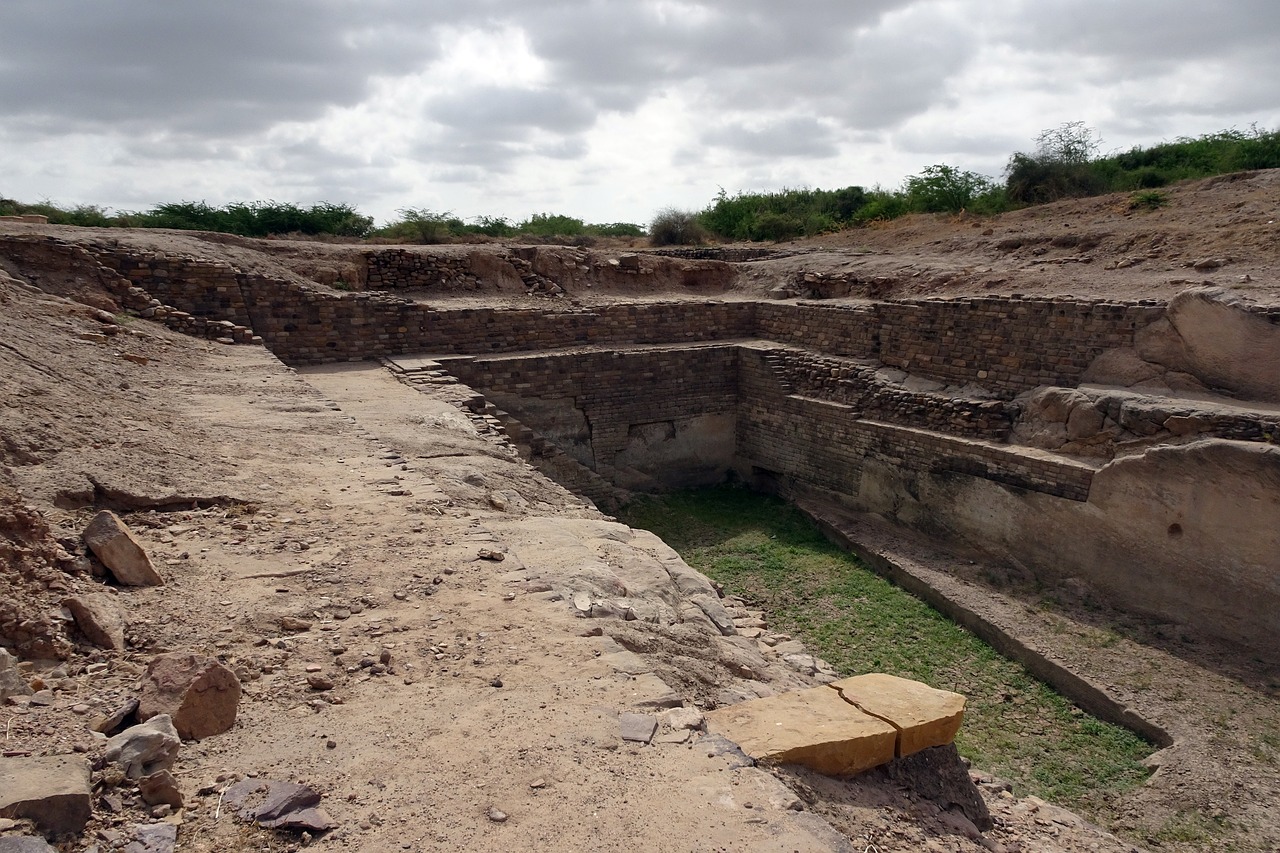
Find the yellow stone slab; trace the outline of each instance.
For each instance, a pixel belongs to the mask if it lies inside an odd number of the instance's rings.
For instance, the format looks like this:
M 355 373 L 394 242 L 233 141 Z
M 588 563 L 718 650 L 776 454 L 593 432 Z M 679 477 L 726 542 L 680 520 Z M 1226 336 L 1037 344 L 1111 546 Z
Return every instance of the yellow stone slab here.
M 900 732 L 897 750 L 898 756 L 906 756 L 926 748 L 951 743 L 961 724 L 966 700 L 963 695 L 933 688 L 919 682 L 879 673 L 872 673 L 848 678 L 830 683 L 827 688 L 833 688 L 848 702 L 852 702 L 869 714 L 892 723 Z
M 803 765 L 825 775 L 848 776 L 893 760 L 898 733 L 892 725 L 862 712 L 841 698 L 838 692 L 824 686 L 746 702 L 706 713 L 707 730 L 722 735 L 738 744 L 745 753 L 756 760 Z

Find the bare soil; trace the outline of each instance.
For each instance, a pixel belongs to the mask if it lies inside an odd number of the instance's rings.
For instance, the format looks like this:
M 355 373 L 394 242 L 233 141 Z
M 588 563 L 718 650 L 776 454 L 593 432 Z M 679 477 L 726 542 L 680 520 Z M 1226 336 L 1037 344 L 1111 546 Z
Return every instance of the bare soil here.
M 1011 582 L 994 584 L 1029 622 L 1020 629 L 1050 645 L 1058 635 L 1082 673 L 1132 702 L 1182 740 L 1157 756 L 1154 780 L 1123 805 L 1118 837 L 1049 804 L 1021 797 L 976 772 L 998 826 L 981 838 L 939 805 L 876 774 L 848 782 L 741 766 L 697 741 L 641 746 L 619 740 L 617 714 L 671 698 L 711 705 L 807 682 L 774 660 L 692 630 L 646 639 L 637 622 L 576 619 L 562 592 L 614 578 L 674 607 L 655 567 L 671 555 L 654 537 L 620 527 L 528 467 L 446 400 L 406 387 L 374 363 L 293 372 L 260 348 L 208 344 L 135 319 L 97 340 L 107 326 L 91 306 L 111 302 L 89 284 L 49 273 L 33 288 L 20 275 L 0 277 L 0 459 L 5 597 L 47 638 L 28 675 L 53 690 L 53 704 L 3 707 L 5 754 L 56 754 L 99 749 L 85 722 L 135 694 L 146 663 L 161 650 L 196 650 L 224 659 L 245 685 L 239 719 L 231 732 L 184 745 L 176 772 L 185 795 L 180 850 L 296 849 L 305 839 L 239 824 L 219 806 L 219 792 L 242 775 L 303 781 L 317 788 L 340 827 L 311 843 L 357 850 L 632 850 L 1121 851 L 1154 836 L 1162 849 L 1268 851 L 1280 848 L 1280 675 L 1260 663 L 1160 626 L 1132 626 L 1119 636 L 1089 602 L 1067 602 L 1048 612 Z M 1168 207 L 1130 211 L 1127 195 L 1069 202 L 995 218 L 921 217 L 777 247 L 783 256 L 742 265 L 735 285 L 703 293 L 656 274 L 630 285 L 569 292 L 562 299 L 757 298 L 797 281 L 830 299 L 1008 294 L 1167 299 L 1190 283 L 1212 282 L 1269 305 L 1280 301 L 1280 170 L 1171 187 Z M 0 229 L 219 257 L 243 269 L 305 280 L 320 268 L 355 271 L 360 247 L 149 232 L 95 231 L 2 223 Z M 166 579 L 163 588 L 115 589 L 89 574 L 79 533 L 103 506 L 122 513 Z M 110 589 L 127 615 L 128 652 L 95 651 L 62 622 L 63 596 Z M 97 798 L 90 830 L 63 850 L 110 849 L 130 826 L 150 819 L 127 789 L 118 814 Z M 545 301 L 520 292 L 420 293 L 419 298 L 516 304 Z M 966 557 L 918 552 L 904 539 L 902 552 L 942 570 L 969 564 Z M 335 682 L 333 690 L 314 691 L 305 678 L 315 668 Z M 282 630 L 284 616 L 311 623 L 308 630 Z M 501 563 L 477 558 L 481 547 L 506 553 Z M 361 665 L 387 652 L 389 669 Z M 994 587 L 975 574 L 975 595 Z

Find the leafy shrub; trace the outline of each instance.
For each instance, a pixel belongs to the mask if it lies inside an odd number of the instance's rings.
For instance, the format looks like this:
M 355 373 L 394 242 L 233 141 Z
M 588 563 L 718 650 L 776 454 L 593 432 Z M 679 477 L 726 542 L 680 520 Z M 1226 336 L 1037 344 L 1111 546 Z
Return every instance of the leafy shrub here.
M 906 197 L 900 193 L 878 189 L 871 192 L 867 204 L 858 211 L 854 219 L 855 223 L 862 225 L 874 222 L 891 220 L 906 215 L 910 210 Z
M 852 224 L 868 198 L 864 189 L 854 186 L 832 191 L 817 189 L 787 189 L 770 193 L 740 193 L 730 197 L 722 188 L 713 203 L 699 215 L 700 221 L 709 233 L 726 240 L 782 240 L 802 236 L 812 236 Z
M 650 243 L 655 246 L 684 245 L 697 245 L 705 241 L 706 233 L 696 213 L 672 208 L 664 208 L 655 215 L 650 225 L 649 232 Z
M 971 206 L 976 199 L 992 189 L 993 183 L 989 178 L 974 172 L 962 170 L 948 165 L 934 165 L 924 170 L 921 174 L 907 178 L 905 187 L 908 203 L 911 209 L 920 212 L 959 212 Z

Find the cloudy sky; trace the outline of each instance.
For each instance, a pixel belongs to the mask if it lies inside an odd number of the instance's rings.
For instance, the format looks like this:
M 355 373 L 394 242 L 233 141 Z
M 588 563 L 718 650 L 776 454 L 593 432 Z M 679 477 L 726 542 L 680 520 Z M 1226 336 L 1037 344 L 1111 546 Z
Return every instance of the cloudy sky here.
M 0 0 L 0 196 L 131 210 L 177 200 L 345 201 L 384 221 L 404 206 L 521 219 L 534 212 L 567 213 L 595 222 L 646 221 L 662 206 L 702 208 L 718 193 L 791 187 L 891 186 L 930 165 L 943 162 L 997 177 L 1013 150 L 1030 151 L 1038 131 L 1077 120 L 1097 129 L 1106 151 L 1228 128 L 1280 128 L 1280 0 L 654 0 Z

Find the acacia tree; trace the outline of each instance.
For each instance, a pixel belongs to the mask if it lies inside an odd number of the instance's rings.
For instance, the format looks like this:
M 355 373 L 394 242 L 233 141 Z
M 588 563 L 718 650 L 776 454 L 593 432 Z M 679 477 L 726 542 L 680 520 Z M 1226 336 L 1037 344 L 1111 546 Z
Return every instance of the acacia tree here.
M 943 164 L 927 167 L 921 174 L 906 179 L 905 187 L 911 209 L 922 212 L 958 212 L 971 206 L 977 198 L 993 189 L 993 181 L 984 175 Z

